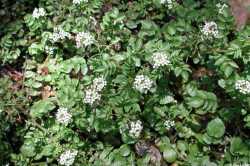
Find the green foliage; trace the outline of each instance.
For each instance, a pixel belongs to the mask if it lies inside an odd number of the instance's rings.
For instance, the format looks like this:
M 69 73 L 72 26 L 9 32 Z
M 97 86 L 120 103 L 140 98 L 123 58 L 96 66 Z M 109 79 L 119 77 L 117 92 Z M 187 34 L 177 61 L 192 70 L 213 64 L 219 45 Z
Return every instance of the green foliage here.
M 52 102 L 44 100 L 40 100 L 42 101 L 35 102 L 33 106 L 31 107 L 30 112 L 31 117 L 36 118 L 42 117 L 44 115 L 48 114 L 49 112 L 50 111 L 54 109 L 55 107 Z
M 187 100 L 187 104 L 191 107 L 197 109 L 197 113 L 202 113 L 200 114 L 207 112 L 215 112 L 217 108 L 217 98 L 215 94 L 214 93 L 198 90 L 194 92 L 192 92 L 191 97 L 188 97 Z
M 209 122 L 207 126 L 207 134 L 211 137 L 219 138 L 223 136 L 225 132 L 225 127 L 222 120 L 218 118 L 216 119 L 215 119 Z
M 6 25 L 0 25 L 0 148 L 0 165 L 28 166 L 33 165 L 66 165 L 62 159 L 65 152 L 74 150 L 78 153 L 71 156 L 73 163 L 67 165 L 86 166 L 166 165 L 195 166 L 219 166 L 249 164 L 250 152 L 249 138 L 250 118 L 250 45 L 249 41 L 250 27 L 237 31 L 229 7 L 219 8 L 217 4 L 228 3 L 217 0 L 208 1 L 196 0 L 141 0 L 137 1 L 115 0 L 78 0 L 66 0 L 8 1 L 4 0 L 3 5 L 6 9 L 0 9 L 0 15 L 5 14 L 3 21 Z

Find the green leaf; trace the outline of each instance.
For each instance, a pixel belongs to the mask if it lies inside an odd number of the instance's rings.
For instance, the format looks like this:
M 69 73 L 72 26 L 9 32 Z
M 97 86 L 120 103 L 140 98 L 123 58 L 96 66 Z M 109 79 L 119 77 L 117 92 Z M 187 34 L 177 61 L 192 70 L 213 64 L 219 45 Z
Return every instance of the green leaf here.
M 55 108 L 55 106 L 51 101 L 47 100 L 41 100 L 39 101 L 34 103 L 33 107 L 32 105 L 30 112 L 30 115 L 34 118 L 42 117 L 44 115 L 48 113 Z
M 32 55 L 37 55 L 42 53 L 43 49 L 43 45 L 41 44 L 36 43 L 32 43 L 32 44 L 28 49 L 29 54 Z
M 197 109 L 196 112 L 200 114 L 203 114 L 207 112 L 215 112 L 215 109 L 216 111 L 218 105 L 217 102 L 217 98 L 215 94 L 213 93 L 200 90 L 195 90 L 195 92 L 191 95 L 195 95 L 187 98 L 187 103 L 189 106 Z
M 169 163 L 174 163 L 172 162 L 176 161 L 177 157 L 177 155 L 176 151 L 171 148 L 167 148 L 169 149 L 164 150 L 163 155 L 164 160 L 168 162 Z
M 225 71 L 224 72 L 226 77 L 229 77 L 232 73 L 234 70 L 232 67 L 229 66 L 224 68 Z
M 43 149 L 41 153 L 41 154 L 45 156 L 49 156 L 52 155 L 55 149 L 54 145 L 46 145 Z
M 21 148 L 21 152 L 24 156 L 31 157 L 35 156 L 36 155 L 35 150 L 35 145 L 30 143 L 28 143 L 24 144 Z
M 207 134 L 212 137 L 219 138 L 223 136 L 225 132 L 225 128 L 224 124 L 222 120 L 218 118 L 217 118 L 213 120 L 208 123 L 207 128 Z
M 167 31 L 170 35 L 174 35 L 176 33 L 176 29 L 173 25 L 169 25 L 168 27 L 167 25 Z
M 184 152 L 188 149 L 188 145 L 187 142 L 180 140 L 177 142 L 177 147 L 180 151 Z
M 129 146 L 125 144 L 126 145 L 122 145 L 119 150 L 121 155 L 125 157 L 129 155 L 131 153 L 130 150 Z
M 231 142 L 230 151 L 232 154 L 238 156 L 240 153 L 240 155 L 244 155 L 249 154 L 249 150 L 250 148 L 248 144 L 244 143 L 240 137 L 235 137 L 233 138 L 232 138 Z
M 104 160 L 107 156 L 108 158 L 108 156 L 111 152 L 113 149 L 113 147 L 108 147 L 104 149 L 100 155 L 100 159 Z
M 202 106 L 204 102 L 204 100 L 200 98 L 196 97 L 195 97 L 193 98 L 192 99 L 192 100 L 188 102 L 188 105 L 192 106 L 190 107 L 198 108 Z
M 233 138 L 232 138 L 231 142 L 230 151 L 232 154 L 238 153 L 244 146 L 244 145 L 241 138 L 237 137 Z

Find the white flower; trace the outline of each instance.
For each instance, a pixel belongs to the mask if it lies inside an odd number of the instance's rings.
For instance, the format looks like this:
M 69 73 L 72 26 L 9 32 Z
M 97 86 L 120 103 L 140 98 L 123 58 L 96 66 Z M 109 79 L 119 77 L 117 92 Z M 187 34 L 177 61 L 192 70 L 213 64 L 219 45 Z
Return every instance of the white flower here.
M 38 18 L 44 16 L 45 16 L 46 13 L 44 8 L 35 8 L 32 15 L 34 18 Z
M 172 9 L 174 5 L 174 0 L 160 0 L 160 3 L 163 4 L 167 4 L 167 7 L 170 9 Z
M 45 48 L 45 52 L 50 55 L 53 55 L 54 53 L 55 48 L 47 46 Z
M 228 6 L 229 5 L 225 4 L 218 3 L 217 5 L 216 3 L 216 7 L 219 9 L 219 13 L 222 14 L 223 14 L 224 9 L 228 7 Z
M 97 77 L 99 78 L 95 78 L 93 81 L 93 86 L 95 90 L 99 92 L 103 90 L 103 89 L 106 85 L 107 84 L 106 80 L 102 77 Z
M 75 159 L 75 158 L 77 155 L 78 151 L 76 150 L 68 150 L 66 151 L 60 155 L 59 161 L 58 161 L 60 165 L 69 166 L 70 166 L 74 163 Z
M 69 38 L 71 37 L 71 34 L 67 32 L 65 32 L 62 28 L 56 27 L 55 26 L 54 31 L 51 37 L 50 38 L 52 42 L 56 42 L 60 40 L 64 40 L 66 37 Z
M 93 80 L 93 84 L 86 89 L 85 92 L 84 103 L 92 105 L 97 101 L 99 101 L 101 99 L 101 95 L 100 93 L 106 85 L 107 84 L 106 80 L 102 77 L 98 77 Z
M 73 4 L 77 4 L 75 5 L 79 4 L 83 2 L 88 2 L 88 0 L 73 0 Z
M 165 4 L 166 2 L 166 0 L 160 0 L 161 5 L 162 4 Z
M 166 54 L 162 52 L 155 52 L 157 53 L 153 53 L 152 59 L 153 63 L 153 68 L 158 68 L 162 66 L 169 65 L 170 63 L 170 62 Z
M 244 94 L 250 94 L 250 81 L 244 80 L 237 80 L 235 84 L 235 85 L 236 90 L 240 90 L 238 91 Z
M 173 96 L 165 96 L 164 100 L 165 100 L 167 104 L 172 103 L 177 103 L 177 102 L 174 98 Z
M 167 0 L 167 5 L 169 9 L 172 9 L 174 4 L 172 3 L 174 3 L 173 0 Z
M 85 47 L 90 45 L 94 43 L 94 37 L 88 32 L 79 32 L 76 36 L 75 41 L 76 39 L 76 44 L 77 48 L 79 48 L 83 46 L 84 45 Z
M 71 120 L 72 119 L 72 115 L 69 113 L 67 108 L 59 108 L 56 114 L 56 120 L 60 123 L 67 125 Z
M 101 96 L 96 89 L 92 88 L 89 88 L 86 90 L 85 91 L 84 103 L 92 105 L 97 101 L 99 101 L 101 98 Z
M 201 31 L 205 37 L 209 39 L 213 38 L 217 38 L 219 37 L 219 33 L 217 24 L 215 22 L 211 21 L 212 22 L 205 22 L 205 24 L 201 30 Z
M 137 75 L 135 78 L 133 85 L 135 89 L 142 93 L 146 93 L 151 89 L 153 85 L 153 81 L 148 78 L 150 77 L 143 75 Z
M 138 138 L 140 135 L 143 128 L 142 122 L 139 120 L 135 121 L 130 122 L 129 129 L 129 135 L 132 137 Z
M 166 128 L 168 130 L 175 126 L 175 122 L 170 120 L 166 120 L 164 123 L 164 125 Z

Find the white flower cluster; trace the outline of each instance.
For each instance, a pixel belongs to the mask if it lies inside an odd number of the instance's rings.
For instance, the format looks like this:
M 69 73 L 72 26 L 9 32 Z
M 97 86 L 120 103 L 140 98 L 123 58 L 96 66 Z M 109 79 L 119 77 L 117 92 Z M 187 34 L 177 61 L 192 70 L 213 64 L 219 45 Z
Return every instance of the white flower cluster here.
M 142 75 L 137 75 L 135 78 L 133 85 L 133 87 L 137 90 L 142 93 L 146 93 L 151 89 L 153 85 L 153 81 L 151 80 L 150 79 L 148 76 Z
M 73 4 L 76 4 L 77 5 L 83 2 L 88 2 L 88 0 L 73 0 Z
M 228 6 L 229 5 L 225 4 L 218 3 L 217 5 L 216 3 L 216 7 L 219 9 L 219 13 L 222 14 L 223 14 L 224 9 L 228 7 Z
M 101 99 L 101 95 L 94 89 L 88 88 L 89 89 L 85 90 L 85 94 L 84 103 L 92 105 L 95 103 L 93 102 L 99 101 Z
M 235 84 L 235 85 L 236 90 L 240 90 L 238 91 L 244 94 L 250 94 L 250 81 L 244 80 L 237 80 Z
M 100 93 L 106 85 L 107 84 L 106 80 L 102 77 L 98 77 L 93 80 L 93 84 L 88 88 L 85 91 L 84 103 L 92 105 L 97 101 L 99 101 L 101 99 L 101 95 Z
M 173 98 L 175 97 L 168 95 L 170 96 L 165 96 L 165 98 L 163 99 L 165 99 L 167 104 L 172 103 L 177 103 L 177 101 Z
M 139 120 L 135 121 L 130 122 L 129 127 L 129 135 L 132 137 L 138 138 L 140 135 L 143 128 L 142 122 Z
M 171 120 L 166 120 L 164 123 L 164 125 L 166 128 L 168 130 L 175 126 L 175 122 Z
M 106 80 L 102 77 L 98 77 L 94 79 L 93 82 L 93 86 L 95 90 L 96 88 L 96 91 L 100 92 L 100 91 L 104 90 L 103 89 L 107 84 Z
M 169 65 L 170 63 L 170 61 L 166 54 L 162 52 L 155 52 L 157 53 L 153 53 L 152 59 L 153 63 L 152 61 L 153 65 L 153 68 L 158 68 L 162 66 Z
M 37 18 L 45 16 L 46 13 L 44 8 L 35 8 L 33 12 L 32 17 Z
M 173 0 L 167 0 L 167 7 L 170 9 L 172 9 L 174 5 L 173 2 L 174 4 Z
M 50 55 L 53 55 L 54 53 L 55 48 L 47 46 L 45 48 L 45 52 Z
M 167 7 L 170 9 L 172 9 L 174 5 L 174 1 L 173 3 L 174 0 L 160 0 L 161 5 L 162 4 L 166 4 L 167 2 Z
M 57 111 L 56 115 L 56 119 L 58 122 L 66 125 L 69 124 L 72 118 L 72 115 L 69 113 L 67 108 L 59 108 Z
M 76 36 L 75 41 L 76 39 L 76 44 L 77 48 L 79 48 L 83 46 L 84 45 L 85 47 L 90 45 L 94 43 L 95 40 L 93 36 L 88 32 L 79 32 Z
M 53 29 L 55 30 L 54 31 L 51 37 L 50 38 L 53 43 L 56 42 L 60 40 L 64 40 L 66 38 L 71 38 L 71 34 L 69 32 L 65 32 L 62 28 L 57 27 Z
M 205 22 L 205 24 L 201 30 L 202 34 L 207 38 L 209 39 L 213 38 L 217 38 L 219 37 L 219 33 L 217 24 L 213 21 L 209 22 Z
M 75 159 L 75 158 L 77 155 L 78 151 L 76 150 L 68 150 L 66 151 L 60 155 L 59 161 L 58 161 L 60 165 L 69 166 L 70 166 L 74 163 Z
M 161 5 L 162 4 L 165 4 L 166 2 L 166 0 L 160 0 Z

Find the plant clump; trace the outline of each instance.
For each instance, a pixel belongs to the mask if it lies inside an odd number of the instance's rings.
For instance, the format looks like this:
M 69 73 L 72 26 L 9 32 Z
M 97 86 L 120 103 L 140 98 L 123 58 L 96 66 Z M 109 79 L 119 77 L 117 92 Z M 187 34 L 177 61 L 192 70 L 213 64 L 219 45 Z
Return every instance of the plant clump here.
M 250 0 L 98 0 L 1 0 L 0 53 L 0 166 L 23 166 L 47 165 L 82 166 L 221 166 L 229 166 L 250 165 L 250 41 L 250 28 L 248 24 Z

